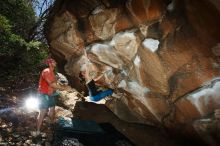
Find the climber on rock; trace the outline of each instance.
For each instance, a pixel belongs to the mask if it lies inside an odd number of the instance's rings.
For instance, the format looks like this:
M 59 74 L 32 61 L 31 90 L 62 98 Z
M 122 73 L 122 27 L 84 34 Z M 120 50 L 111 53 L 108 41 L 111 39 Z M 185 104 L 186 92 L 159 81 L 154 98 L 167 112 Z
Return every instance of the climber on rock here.
M 113 90 L 111 89 L 109 89 L 102 91 L 97 90 L 97 88 L 96 84 L 98 84 L 98 81 L 103 77 L 106 72 L 106 71 L 103 72 L 99 75 L 97 75 L 97 73 L 94 68 L 94 66 L 90 63 L 86 63 L 81 67 L 79 75 L 80 79 L 81 80 L 85 80 L 86 87 L 88 88 L 89 93 L 89 97 L 91 101 L 95 101 L 96 102 L 104 98 L 113 94 Z

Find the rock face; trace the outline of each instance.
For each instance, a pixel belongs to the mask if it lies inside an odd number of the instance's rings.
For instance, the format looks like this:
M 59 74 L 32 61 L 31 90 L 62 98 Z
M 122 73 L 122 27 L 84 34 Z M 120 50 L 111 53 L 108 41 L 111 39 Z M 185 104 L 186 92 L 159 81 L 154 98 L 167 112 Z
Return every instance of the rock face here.
M 101 82 L 102 86 L 107 86 L 121 92 L 120 96 L 113 96 L 106 104 L 118 117 L 131 122 L 156 125 L 161 124 L 174 129 L 180 129 L 184 132 L 194 133 L 195 129 L 193 125 L 195 119 L 199 119 L 212 113 L 220 106 L 219 82 L 217 78 L 220 73 L 220 44 L 220 18 L 219 0 L 195 0 L 193 1 L 187 0 L 86 0 L 56 0 L 55 4 L 46 23 L 46 35 L 52 54 L 57 60 L 60 66 L 71 79 L 70 81 L 75 88 L 80 89 L 84 87 L 79 83 L 78 74 L 81 67 L 89 58 L 91 66 L 95 66 L 97 74 L 106 70 L 107 72 Z

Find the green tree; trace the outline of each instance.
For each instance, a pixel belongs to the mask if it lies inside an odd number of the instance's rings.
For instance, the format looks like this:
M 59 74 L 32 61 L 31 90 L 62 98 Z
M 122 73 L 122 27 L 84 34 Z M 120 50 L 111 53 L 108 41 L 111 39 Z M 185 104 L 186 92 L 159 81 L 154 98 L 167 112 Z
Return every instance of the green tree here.
M 32 7 L 32 4 L 27 0 L 1 0 L 0 3 L 0 14 L 4 16 L 10 21 L 12 25 L 12 29 L 14 33 L 20 35 L 26 40 L 28 39 L 30 34 L 29 33 L 35 23 L 37 18 L 35 15 L 35 13 Z
M 0 76 L 0 85 L 3 83 L 26 75 L 26 73 L 30 73 L 34 74 L 39 72 L 38 67 L 41 60 L 47 56 L 47 49 L 46 45 L 38 41 L 30 39 L 30 31 L 33 27 L 37 21 L 37 17 L 36 17 L 31 3 L 27 0 L 4 0 L 0 2 L 0 61 L 1 59 L 0 66 L 1 73 Z

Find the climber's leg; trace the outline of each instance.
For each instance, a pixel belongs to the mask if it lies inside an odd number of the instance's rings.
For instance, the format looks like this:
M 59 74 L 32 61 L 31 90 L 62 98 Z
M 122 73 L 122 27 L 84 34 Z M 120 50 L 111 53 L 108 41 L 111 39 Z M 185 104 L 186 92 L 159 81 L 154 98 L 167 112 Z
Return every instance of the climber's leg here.
M 97 95 L 93 96 L 89 96 L 91 101 L 95 101 L 96 102 L 104 98 L 113 94 L 113 90 L 111 89 L 109 89 L 98 93 Z

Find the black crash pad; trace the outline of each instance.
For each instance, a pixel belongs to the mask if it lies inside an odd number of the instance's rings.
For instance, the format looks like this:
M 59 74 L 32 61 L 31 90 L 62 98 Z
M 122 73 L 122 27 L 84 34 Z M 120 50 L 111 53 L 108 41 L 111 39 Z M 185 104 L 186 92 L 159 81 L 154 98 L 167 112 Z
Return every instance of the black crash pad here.
M 70 123 L 68 127 L 60 125 L 56 126 L 54 133 L 54 139 L 53 146 L 135 146 L 130 140 L 121 133 L 114 128 L 110 123 L 103 123 L 99 124 L 94 121 L 81 120 L 77 119 L 72 119 L 72 127 Z

